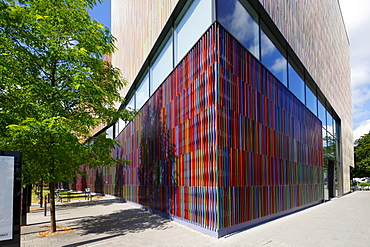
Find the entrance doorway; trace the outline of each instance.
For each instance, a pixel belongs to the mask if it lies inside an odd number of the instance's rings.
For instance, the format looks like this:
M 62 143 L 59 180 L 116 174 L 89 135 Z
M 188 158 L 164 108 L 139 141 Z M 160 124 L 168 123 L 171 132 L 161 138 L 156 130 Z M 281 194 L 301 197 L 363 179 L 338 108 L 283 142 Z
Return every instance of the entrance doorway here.
M 336 161 L 328 159 L 328 172 L 327 176 L 328 188 L 328 195 L 329 199 L 333 198 L 336 196 L 335 189 L 336 191 L 335 182 L 335 162 Z

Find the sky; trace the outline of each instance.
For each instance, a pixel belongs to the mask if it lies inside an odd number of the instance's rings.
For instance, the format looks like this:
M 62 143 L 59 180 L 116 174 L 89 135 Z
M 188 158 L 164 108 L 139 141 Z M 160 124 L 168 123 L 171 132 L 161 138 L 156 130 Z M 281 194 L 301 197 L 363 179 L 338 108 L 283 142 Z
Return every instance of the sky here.
M 370 34 L 369 30 L 370 22 L 370 0 L 340 0 L 340 2 L 342 13 L 346 27 L 350 42 L 351 52 L 351 78 L 352 88 L 354 135 L 354 139 L 357 139 L 370 131 Z
M 353 121 L 354 139 L 357 139 L 370 131 L 370 33 L 369 29 L 370 25 L 370 0 L 339 0 L 345 24 L 350 41 L 351 53 L 351 76 L 353 103 Z M 92 17 L 105 25 L 109 28 L 111 27 L 110 18 L 110 0 L 105 0 L 105 2 L 91 10 L 90 13 Z
M 106 0 L 101 4 L 100 4 L 93 9 L 89 11 L 91 17 L 96 20 L 108 27 L 110 30 L 111 26 L 110 13 L 111 0 Z

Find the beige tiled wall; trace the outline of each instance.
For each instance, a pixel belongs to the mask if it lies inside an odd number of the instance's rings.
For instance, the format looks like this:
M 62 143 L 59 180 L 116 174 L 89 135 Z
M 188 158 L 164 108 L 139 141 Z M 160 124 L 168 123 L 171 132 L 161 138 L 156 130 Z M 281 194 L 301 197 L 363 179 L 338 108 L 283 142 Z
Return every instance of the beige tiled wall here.
M 116 45 L 118 49 L 112 57 L 112 63 L 121 69 L 123 77 L 127 79 L 129 83 L 122 92 L 124 96 L 137 75 L 156 40 L 167 21 L 178 1 L 178 0 L 120 0 L 112 0 L 111 7 L 112 26 L 111 27 L 113 36 L 115 36 L 117 40 Z

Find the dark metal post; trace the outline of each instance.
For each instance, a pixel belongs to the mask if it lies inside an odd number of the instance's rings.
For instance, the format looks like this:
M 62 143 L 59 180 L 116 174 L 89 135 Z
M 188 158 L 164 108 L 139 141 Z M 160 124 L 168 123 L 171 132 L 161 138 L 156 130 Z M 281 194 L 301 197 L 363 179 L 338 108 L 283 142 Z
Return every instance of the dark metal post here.
M 44 199 L 44 216 L 48 215 L 47 214 L 47 197 L 45 194 Z
M 40 206 L 42 209 L 43 203 L 42 204 L 43 195 L 43 184 L 42 179 L 40 183 L 39 196 L 39 200 Z

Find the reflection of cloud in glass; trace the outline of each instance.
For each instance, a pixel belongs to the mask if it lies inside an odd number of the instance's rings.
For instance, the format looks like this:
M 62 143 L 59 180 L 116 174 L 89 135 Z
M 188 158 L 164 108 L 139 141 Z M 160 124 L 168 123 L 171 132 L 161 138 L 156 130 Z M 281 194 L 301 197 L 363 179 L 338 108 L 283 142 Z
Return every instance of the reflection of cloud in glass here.
M 258 55 L 258 25 L 239 1 L 235 1 L 234 10 L 228 15 L 220 19 L 220 22 L 226 24 L 227 28 L 235 37 L 239 41 L 256 56 Z
M 274 45 L 268 37 L 263 33 L 265 32 L 261 32 L 261 45 L 262 49 L 261 54 L 263 56 L 268 55 L 274 52 L 275 48 L 276 49 Z
M 323 127 L 322 129 L 322 137 L 325 137 L 326 135 L 326 131 Z
M 333 135 L 334 135 L 334 126 L 332 125 L 327 125 L 327 131 Z
M 280 72 L 286 70 L 287 62 L 286 64 L 286 59 L 285 59 L 282 57 L 281 57 L 277 59 L 276 58 L 275 62 L 272 67 L 272 70 L 277 73 L 278 72 Z
M 251 36 L 253 28 L 252 30 L 250 27 L 251 23 L 250 23 L 248 14 L 245 10 L 243 6 L 237 1 L 235 3 L 235 7 L 233 12 L 231 16 L 227 16 L 232 19 L 230 20 L 231 24 L 231 31 L 235 34 L 236 38 L 242 41 L 246 41 Z

